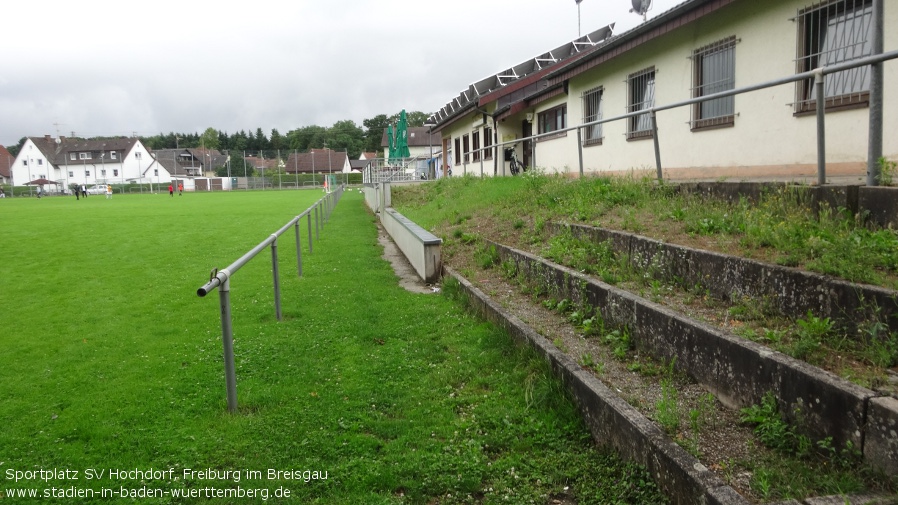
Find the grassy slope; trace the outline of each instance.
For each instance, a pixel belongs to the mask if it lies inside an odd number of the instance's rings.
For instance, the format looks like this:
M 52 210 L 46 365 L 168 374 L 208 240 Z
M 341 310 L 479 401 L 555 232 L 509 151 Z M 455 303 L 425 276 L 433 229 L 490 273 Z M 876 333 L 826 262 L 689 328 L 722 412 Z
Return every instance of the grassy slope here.
M 296 278 L 292 232 L 279 245 L 285 321 L 274 321 L 268 252 L 241 269 L 231 282 L 240 414 L 226 415 L 217 296 L 198 299 L 194 293 L 213 266 L 225 267 L 322 195 L 316 192 L 252 192 L 231 194 L 139 195 L 87 198 L 8 199 L 0 202 L 0 328 L 0 425 L 0 497 L 9 485 L 6 469 L 148 469 L 291 470 L 328 471 L 328 479 L 305 483 L 286 480 L 240 480 L 242 488 L 289 489 L 295 498 L 282 502 L 361 503 L 449 503 L 544 500 L 549 495 L 573 494 L 583 503 L 659 501 L 641 472 L 593 449 L 573 407 L 539 361 L 517 348 L 492 327 L 473 319 L 451 298 L 408 293 L 399 287 L 376 242 L 376 230 L 357 193 L 344 197 L 311 254 L 304 253 L 304 278 Z M 237 486 L 229 480 L 85 481 L 24 482 L 36 486 L 191 488 Z
M 538 231 L 547 221 L 580 222 L 645 234 L 656 233 L 712 243 L 723 241 L 731 254 L 770 256 L 848 279 L 893 286 L 898 266 L 898 234 L 893 230 L 868 229 L 834 213 L 815 218 L 809 210 L 792 204 L 795 199 L 787 194 L 775 194 L 756 205 L 743 202 L 730 206 L 695 198 L 685 198 L 647 181 L 590 178 L 575 180 L 529 174 L 518 178 L 477 179 L 470 177 L 455 177 L 428 184 L 395 187 L 392 201 L 401 213 L 444 238 L 444 260 L 476 283 L 482 268 L 495 263 L 480 241 L 481 237 L 532 249 L 544 255 L 555 249 L 576 260 L 567 265 L 594 275 L 605 268 L 601 254 L 613 255 L 593 244 L 591 248 L 564 242 L 564 237 L 550 237 Z M 808 457 L 792 454 L 783 457 L 777 452 L 775 463 L 750 464 L 758 467 L 751 485 L 760 489 L 756 494 L 766 498 L 803 497 L 822 492 L 836 493 L 864 489 L 894 489 L 894 485 L 862 468 L 833 468 L 852 460 Z M 886 366 L 876 365 L 877 377 L 896 364 L 898 335 L 883 336 Z M 836 355 L 825 341 L 819 352 Z M 646 283 L 630 282 L 638 288 L 651 293 Z M 494 285 L 485 285 L 484 290 L 505 288 Z M 831 340 L 841 339 L 841 334 L 833 331 Z M 859 351 L 858 361 L 867 356 Z M 760 307 L 757 300 L 747 302 Z

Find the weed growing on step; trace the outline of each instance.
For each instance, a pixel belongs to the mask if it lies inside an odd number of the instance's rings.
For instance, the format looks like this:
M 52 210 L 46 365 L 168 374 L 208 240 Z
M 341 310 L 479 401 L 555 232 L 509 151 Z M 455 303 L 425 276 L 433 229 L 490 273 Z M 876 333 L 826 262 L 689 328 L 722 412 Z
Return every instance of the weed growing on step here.
M 622 361 L 626 359 L 627 355 L 632 348 L 632 343 L 630 337 L 629 330 L 625 327 L 612 330 L 606 333 L 603 338 L 604 343 L 612 349 L 612 352 L 616 358 Z
M 878 183 L 883 186 L 892 186 L 895 174 L 898 167 L 898 162 L 891 161 L 884 157 L 880 157 L 877 161 L 879 166 L 879 173 L 877 179 Z
M 670 435 L 675 435 L 679 429 L 680 423 L 680 415 L 677 389 L 674 383 L 674 369 L 675 359 L 672 359 L 665 369 L 665 376 L 660 380 L 661 393 L 661 397 L 656 403 L 656 412 L 655 419 L 664 429 Z
M 716 407 L 716 399 L 713 394 L 707 393 L 699 398 L 698 404 L 695 408 L 691 408 L 688 413 L 689 421 L 689 437 L 685 442 L 684 447 L 695 457 L 700 458 L 701 454 L 699 446 L 699 436 L 703 428 L 711 424 L 713 419 L 712 415 Z
M 580 329 L 585 337 L 591 337 L 604 334 L 605 332 L 605 324 L 601 314 L 596 311 L 594 311 L 591 316 L 583 320 L 580 326 Z
M 754 426 L 754 432 L 764 445 L 774 450 L 774 456 L 762 458 L 750 464 L 753 473 L 751 488 L 765 499 L 779 499 L 801 498 L 813 492 L 818 495 L 855 493 L 865 489 L 893 492 L 898 482 L 895 478 L 888 478 L 862 463 L 859 451 L 849 443 L 846 447 L 839 449 L 834 447 L 831 438 L 814 441 L 783 420 L 775 396 L 769 391 L 762 399 L 760 404 L 741 409 L 741 422 Z
M 830 334 L 833 328 L 833 324 L 830 318 L 821 318 L 808 311 L 806 318 L 796 320 L 797 329 L 795 337 L 790 347 L 787 351 L 792 356 L 799 359 L 808 361 L 811 355 L 817 351 Z
M 501 259 L 495 245 L 491 244 L 485 244 L 476 252 L 475 259 L 480 268 L 487 269 L 492 267 L 492 266 L 500 264 Z

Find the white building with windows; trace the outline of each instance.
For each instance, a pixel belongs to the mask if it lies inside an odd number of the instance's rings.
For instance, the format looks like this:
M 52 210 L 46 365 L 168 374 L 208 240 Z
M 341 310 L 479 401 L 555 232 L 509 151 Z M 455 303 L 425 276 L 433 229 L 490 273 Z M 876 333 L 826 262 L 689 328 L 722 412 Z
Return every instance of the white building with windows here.
M 476 148 L 539 134 L 548 134 L 535 141 L 518 142 L 515 153 L 525 164 L 553 172 L 579 174 L 581 151 L 585 172 L 597 173 L 631 171 L 655 172 L 655 139 L 659 145 L 661 164 L 667 177 L 698 178 L 769 176 L 793 177 L 817 174 L 816 95 L 813 78 L 657 112 L 657 140 L 650 114 L 642 111 L 727 90 L 759 84 L 872 54 L 872 0 L 827 0 L 813 4 L 806 0 L 688 0 L 623 34 L 609 36 L 601 30 L 468 87 L 433 116 L 444 152 L 452 151 L 453 174 L 480 173 L 481 158 L 490 162 L 483 175 L 509 174 L 507 156 L 488 151 L 478 155 Z M 826 175 L 866 175 L 870 78 L 870 68 L 865 66 L 825 76 Z M 898 160 L 898 137 L 888 132 L 898 131 L 898 60 L 884 62 L 883 156 Z M 892 0 L 882 0 L 885 4 L 884 27 L 898 26 L 898 5 Z M 635 116 L 581 129 L 566 132 L 562 129 L 631 113 Z M 883 45 L 886 52 L 898 49 L 898 31 L 885 30 Z
M 166 183 L 172 180 L 167 170 L 159 164 L 142 143 L 137 138 L 119 138 L 99 140 L 89 140 L 62 137 L 56 138 L 46 135 L 42 137 L 29 137 L 23 145 L 12 166 L 13 185 L 21 186 L 38 179 L 46 179 L 55 183 L 44 189 L 51 191 L 63 190 L 74 184 L 83 185 L 141 183 Z

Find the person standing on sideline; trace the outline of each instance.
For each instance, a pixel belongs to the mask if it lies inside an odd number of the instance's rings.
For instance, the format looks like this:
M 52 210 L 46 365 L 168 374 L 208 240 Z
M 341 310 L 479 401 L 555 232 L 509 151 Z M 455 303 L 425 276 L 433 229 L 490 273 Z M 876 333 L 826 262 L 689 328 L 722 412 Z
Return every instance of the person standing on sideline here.
M 172 184 L 170 184 L 168 189 L 171 197 L 172 195 L 173 197 L 173 191 L 174 189 Z
M 109 199 L 111 198 L 112 194 L 112 189 L 111 185 L 107 184 L 106 187 L 106 198 Z
M 178 186 L 179 196 L 182 196 L 183 188 L 183 183 L 179 182 Z
M 87 193 L 86 186 L 81 184 L 80 189 L 82 197 L 86 198 L 87 197 Z

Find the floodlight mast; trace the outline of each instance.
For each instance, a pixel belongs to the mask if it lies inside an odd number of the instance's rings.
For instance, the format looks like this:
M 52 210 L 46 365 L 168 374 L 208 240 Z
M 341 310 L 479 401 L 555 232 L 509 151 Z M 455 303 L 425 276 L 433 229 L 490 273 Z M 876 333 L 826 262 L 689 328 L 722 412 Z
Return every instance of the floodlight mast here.
M 577 6 L 578 14 L 578 39 L 581 35 L 581 25 L 580 8 L 580 4 L 583 0 L 575 0 Z

